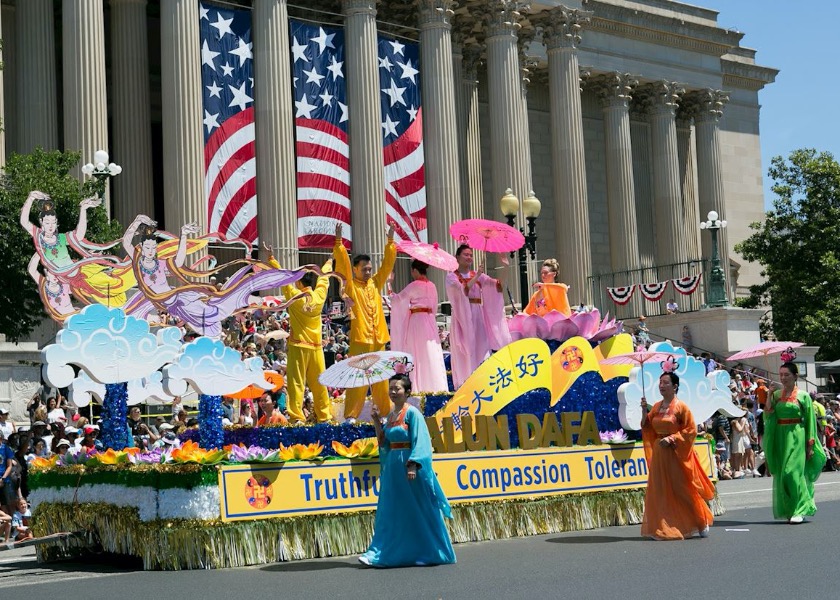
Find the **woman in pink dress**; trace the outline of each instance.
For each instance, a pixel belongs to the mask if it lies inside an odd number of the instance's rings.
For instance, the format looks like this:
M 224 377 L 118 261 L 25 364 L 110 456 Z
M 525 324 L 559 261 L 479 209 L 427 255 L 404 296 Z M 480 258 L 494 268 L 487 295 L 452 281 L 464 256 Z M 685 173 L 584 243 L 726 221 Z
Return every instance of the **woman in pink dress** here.
M 390 295 L 391 305 L 391 350 L 409 353 L 414 357 L 414 369 L 410 374 L 413 389 L 426 392 L 439 392 L 448 390 L 448 386 L 442 350 L 435 317 L 438 304 L 438 297 L 435 285 L 427 279 L 426 274 L 429 265 L 418 260 L 413 260 L 411 264 L 411 273 L 413 281 L 399 293 Z

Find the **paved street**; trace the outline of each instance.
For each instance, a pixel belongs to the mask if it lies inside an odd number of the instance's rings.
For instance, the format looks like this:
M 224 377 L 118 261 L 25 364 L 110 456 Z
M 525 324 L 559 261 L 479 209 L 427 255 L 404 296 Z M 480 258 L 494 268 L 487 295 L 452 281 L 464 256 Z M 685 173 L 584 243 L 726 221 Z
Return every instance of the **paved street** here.
M 644 540 L 639 535 L 638 525 L 500 541 L 457 545 L 458 565 L 380 571 L 362 567 L 353 557 L 313 560 L 217 571 L 143 572 L 119 567 L 73 563 L 37 565 L 32 550 L 0 552 L 0 590 L 28 599 L 161 597 L 222 598 L 245 594 L 250 598 L 275 598 L 314 599 L 352 597 L 409 599 L 576 598 L 735 598 L 739 600 L 802 597 L 835 597 L 836 563 L 830 548 L 836 548 L 840 524 L 840 474 L 825 473 L 817 485 L 818 516 L 798 527 L 772 521 L 769 478 L 721 482 L 719 490 L 728 512 L 716 521 L 710 539 L 669 543 Z

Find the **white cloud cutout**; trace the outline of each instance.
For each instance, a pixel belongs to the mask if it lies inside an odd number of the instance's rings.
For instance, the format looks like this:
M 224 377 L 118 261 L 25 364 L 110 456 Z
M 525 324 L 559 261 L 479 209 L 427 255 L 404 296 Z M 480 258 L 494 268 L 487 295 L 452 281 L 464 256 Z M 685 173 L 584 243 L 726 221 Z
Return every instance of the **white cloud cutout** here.
M 705 365 L 700 360 L 688 355 L 684 348 L 674 347 L 670 342 L 658 342 L 649 347 L 650 351 L 672 354 L 680 366 L 675 372 L 681 378 L 677 397 L 689 406 L 696 423 L 702 423 L 713 415 L 719 410 L 731 417 L 743 416 L 745 412 L 732 403 L 729 389 L 730 377 L 726 371 L 717 370 L 706 375 Z M 642 382 L 642 368 L 636 367 L 630 370 L 629 381 L 618 388 L 619 410 L 619 418 L 623 428 L 630 430 L 641 430 L 642 413 L 640 404 L 643 394 L 651 406 L 661 398 L 658 389 L 658 382 L 663 370 L 658 363 L 647 363 L 644 369 L 644 381 Z
M 56 343 L 46 346 L 42 352 L 44 378 L 52 387 L 68 387 L 76 375 L 71 365 L 79 366 L 96 382 L 105 384 L 126 382 L 145 377 L 158 370 L 177 355 L 181 347 L 180 332 L 177 328 L 165 328 L 158 331 L 156 335 L 150 333 L 148 322 L 126 314 L 120 309 L 95 304 L 86 307 L 79 313 L 70 317 L 56 337 Z
M 183 346 L 182 351 L 174 361 L 163 369 L 163 389 L 172 396 L 185 394 L 188 383 L 200 394 L 209 395 L 225 395 L 235 393 L 250 385 L 256 385 L 268 390 L 271 386 L 264 378 L 261 359 L 256 357 L 243 361 L 240 353 L 226 346 L 219 340 L 203 337 Z
M 127 405 L 146 404 L 167 404 L 173 402 L 173 396 L 167 394 L 163 388 L 163 375 L 159 370 L 146 377 L 127 382 Z M 92 399 L 101 404 L 106 392 L 106 386 L 91 379 L 86 372 L 81 371 L 69 386 L 69 399 L 77 407 L 81 408 L 89 405 Z

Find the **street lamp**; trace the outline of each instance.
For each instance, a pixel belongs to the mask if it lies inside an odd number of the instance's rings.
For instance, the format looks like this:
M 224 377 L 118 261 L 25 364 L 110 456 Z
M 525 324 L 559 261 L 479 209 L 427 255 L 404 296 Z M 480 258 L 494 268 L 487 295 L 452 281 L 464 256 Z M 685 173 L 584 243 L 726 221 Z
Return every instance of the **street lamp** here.
M 94 154 L 94 162 L 85 164 L 82 168 L 82 173 L 89 176 L 93 176 L 97 181 L 97 193 L 100 199 L 104 197 L 105 187 L 105 183 L 109 177 L 115 176 L 120 174 L 122 170 L 121 166 L 115 163 L 109 161 L 109 156 L 107 152 L 103 150 L 97 150 Z
M 527 198 L 523 200 L 522 205 L 523 214 L 527 222 L 527 234 L 524 228 L 518 228 L 525 238 L 525 244 L 518 251 L 518 268 L 520 276 L 520 300 L 523 309 L 529 297 L 529 283 L 527 271 L 527 265 L 528 255 L 532 259 L 536 259 L 536 222 L 541 210 L 541 204 L 532 190 L 530 191 Z M 509 187 L 500 201 L 501 210 L 506 219 L 509 226 L 515 227 L 515 221 L 519 208 L 519 201 Z M 515 252 L 510 252 L 512 258 Z
M 719 215 L 715 210 L 708 213 L 708 220 L 700 223 L 700 228 L 711 231 L 712 237 L 712 266 L 707 296 L 707 306 L 712 307 L 721 307 L 729 305 L 726 290 L 725 273 L 721 267 L 718 246 L 717 230 L 726 228 L 727 224 L 727 220 L 719 220 Z

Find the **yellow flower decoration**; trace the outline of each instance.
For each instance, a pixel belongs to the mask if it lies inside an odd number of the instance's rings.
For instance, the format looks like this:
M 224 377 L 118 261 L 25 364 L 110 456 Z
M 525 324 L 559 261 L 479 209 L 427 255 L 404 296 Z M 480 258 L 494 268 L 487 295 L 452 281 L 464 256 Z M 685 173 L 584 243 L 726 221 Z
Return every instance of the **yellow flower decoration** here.
M 113 449 L 109 449 L 104 452 L 92 456 L 87 463 L 89 465 L 116 465 L 129 463 L 129 455 L 124 451 L 116 451 Z
M 323 445 L 316 443 L 307 445 L 297 444 L 287 447 L 280 443 L 279 455 L 284 461 L 299 460 L 313 460 L 318 458 L 323 450 Z
M 53 457 L 49 458 L 38 457 L 34 459 L 30 465 L 30 468 L 39 469 L 47 469 L 51 468 L 55 466 L 59 455 L 55 454 Z
M 336 454 L 346 458 L 371 458 L 379 456 L 379 452 L 378 441 L 376 437 L 355 439 L 349 447 L 336 440 L 332 441 L 332 447 Z
M 177 463 L 215 464 L 226 459 L 227 453 L 224 449 L 217 449 L 207 450 L 200 448 L 196 442 L 191 441 L 187 441 L 179 448 L 173 450 L 171 454 L 172 460 Z

